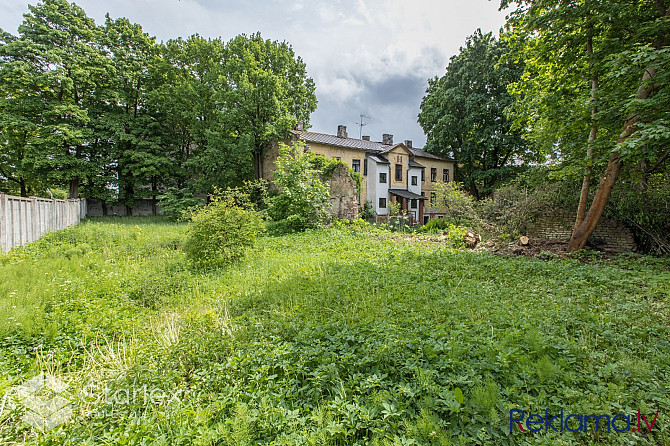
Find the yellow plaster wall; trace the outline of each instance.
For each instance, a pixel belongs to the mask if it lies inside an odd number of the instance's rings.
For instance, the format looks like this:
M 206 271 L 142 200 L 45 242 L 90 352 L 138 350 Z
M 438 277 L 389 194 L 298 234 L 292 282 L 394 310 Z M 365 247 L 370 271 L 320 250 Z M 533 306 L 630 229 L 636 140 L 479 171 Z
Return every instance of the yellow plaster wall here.
M 454 163 L 450 161 L 435 160 L 435 159 L 419 157 L 415 157 L 415 161 L 424 166 L 425 166 L 425 181 L 421 183 L 422 187 L 422 191 L 427 199 L 425 202 L 425 210 L 427 214 L 429 210 L 435 210 L 430 204 L 430 194 L 436 183 L 443 183 L 442 169 L 449 169 L 449 178 L 450 182 L 454 180 Z M 437 182 L 431 182 L 431 168 L 437 168 Z M 441 212 L 436 214 L 431 214 L 431 216 L 439 215 L 443 215 Z
M 367 177 L 363 175 L 364 171 L 365 155 L 365 151 L 338 147 L 310 142 L 305 144 L 307 144 L 311 152 L 323 155 L 327 157 L 334 158 L 339 157 L 341 161 L 351 168 L 352 166 L 352 161 L 356 159 L 360 160 L 360 173 L 363 179 L 361 186 L 361 194 L 360 199 L 361 205 L 364 204 L 367 194 Z
M 386 157 L 391 164 L 391 168 L 390 188 L 395 188 L 406 189 L 407 187 L 408 165 L 410 157 L 410 152 L 401 146 L 398 146 L 385 154 Z M 402 164 L 402 181 L 396 181 L 395 172 L 396 164 Z

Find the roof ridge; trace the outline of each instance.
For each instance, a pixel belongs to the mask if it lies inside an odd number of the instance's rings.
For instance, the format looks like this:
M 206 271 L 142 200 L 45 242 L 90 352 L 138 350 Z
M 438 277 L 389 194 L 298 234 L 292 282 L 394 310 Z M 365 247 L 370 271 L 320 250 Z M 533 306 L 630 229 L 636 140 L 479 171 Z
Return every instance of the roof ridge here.
M 309 142 L 317 143 L 354 149 L 380 153 L 386 153 L 399 145 L 403 145 L 413 155 L 411 156 L 435 159 L 446 161 L 454 161 L 451 158 L 425 151 L 423 148 L 406 147 L 402 141 L 394 144 L 384 144 L 383 142 L 373 141 L 347 137 L 345 138 L 330 134 L 305 130 L 292 130 L 299 138 L 303 138 Z

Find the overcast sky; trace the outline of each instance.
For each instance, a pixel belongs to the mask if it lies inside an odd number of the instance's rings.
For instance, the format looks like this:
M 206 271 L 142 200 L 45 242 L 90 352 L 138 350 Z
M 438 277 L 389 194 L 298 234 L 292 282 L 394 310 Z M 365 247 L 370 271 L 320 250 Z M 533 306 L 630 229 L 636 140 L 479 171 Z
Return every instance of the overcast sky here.
M 318 109 L 312 116 L 312 131 L 335 134 L 338 124 L 347 125 L 349 137 L 359 137 L 360 113 L 367 115 L 362 135 L 370 135 L 373 140 L 380 140 L 383 133 L 393 134 L 395 142 L 412 139 L 416 148 L 425 144 L 425 136 L 417 121 L 419 106 L 427 85 L 427 79 L 443 74 L 450 58 L 477 28 L 497 34 L 505 19 L 505 14 L 498 11 L 498 0 L 172 0 L 116 0 L 112 1 L 78 0 L 77 4 L 99 23 L 103 23 L 105 13 L 109 12 L 112 17 L 125 17 L 142 25 L 145 31 L 161 40 L 187 36 L 197 33 L 205 37 L 222 37 L 227 40 L 241 33 L 251 34 L 259 30 L 264 38 L 288 41 L 307 64 L 308 74 L 316 81 Z M 15 34 L 29 3 L 24 0 L 0 0 L 0 28 Z

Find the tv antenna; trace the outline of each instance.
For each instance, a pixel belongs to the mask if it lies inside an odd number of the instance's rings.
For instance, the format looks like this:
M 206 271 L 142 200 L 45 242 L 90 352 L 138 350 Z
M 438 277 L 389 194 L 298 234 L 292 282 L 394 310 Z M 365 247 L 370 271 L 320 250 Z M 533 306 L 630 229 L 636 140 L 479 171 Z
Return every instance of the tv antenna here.
M 360 116 L 360 122 L 357 122 L 356 125 L 359 125 L 359 139 L 363 138 L 362 137 L 362 128 L 368 123 L 364 123 L 364 119 L 371 119 L 371 117 L 361 113 Z

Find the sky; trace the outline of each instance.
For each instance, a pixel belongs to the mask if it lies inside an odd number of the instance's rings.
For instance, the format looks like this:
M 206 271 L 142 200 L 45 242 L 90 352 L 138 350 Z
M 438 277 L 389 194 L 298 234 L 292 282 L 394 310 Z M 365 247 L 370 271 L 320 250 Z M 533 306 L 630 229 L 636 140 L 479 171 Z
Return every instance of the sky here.
M 450 57 L 458 53 L 466 38 L 478 28 L 497 34 L 505 21 L 505 12 L 498 12 L 498 0 L 190 0 L 115 0 L 111 1 L 77 0 L 77 4 L 100 24 L 108 11 L 112 17 L 125 17 L 143 26 L 144 30 L 161 41 L 197 33 L 204 37 L 229 39 L 241 33 L 250 34 L 260 31 L 264 38 L 289 42 L 306 64 L 308 75 L 315 80 L 318 108 L 311 118 L 312 131 L 336 134 L 338 124 L 346 125 L 350 137 L 359 137 L 363 121 L 362 135 L 369 135 L 373 141 L 379 141 L 384 133 L 392 134 L 396 142 L 412 139 L 414 147 L 424 146 L 426 138 L 416 118 L 430 78 L 443 75 Z M 0 0 L 0 29 L 15 34 L 29 3 L 34 4 L 38 1 Z

